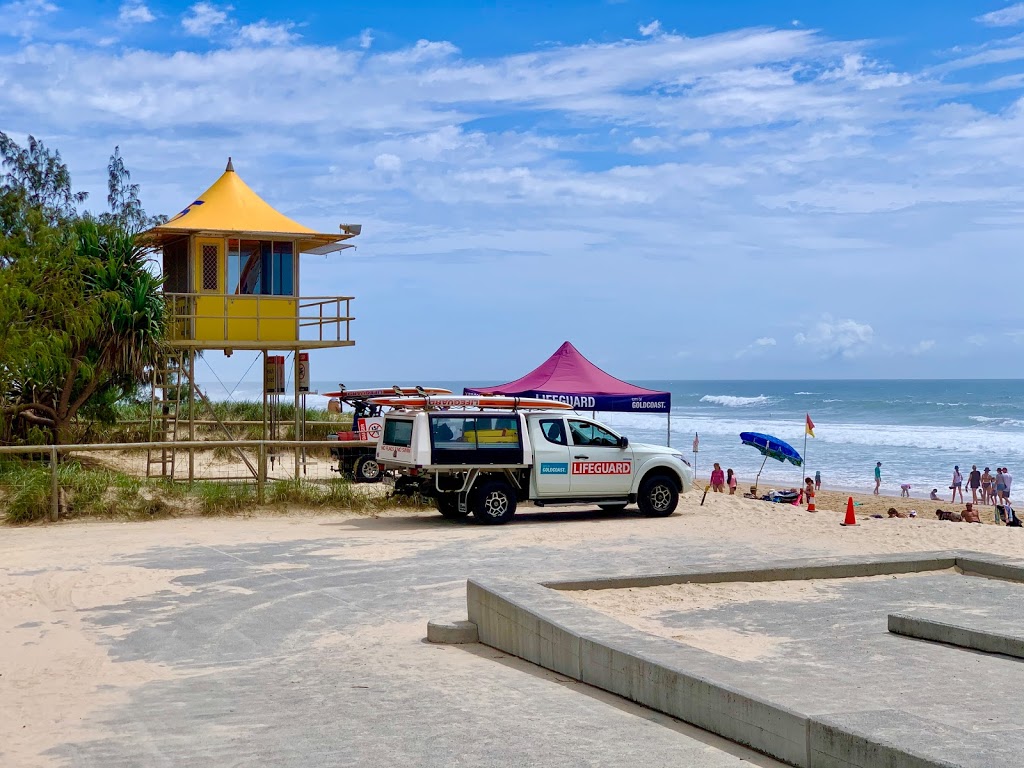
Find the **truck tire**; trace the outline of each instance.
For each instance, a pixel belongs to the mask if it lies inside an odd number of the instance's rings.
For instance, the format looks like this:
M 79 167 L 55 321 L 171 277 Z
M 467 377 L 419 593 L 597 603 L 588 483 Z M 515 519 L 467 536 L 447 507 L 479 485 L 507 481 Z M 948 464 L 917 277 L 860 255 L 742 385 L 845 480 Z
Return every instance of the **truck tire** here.
M 623 502 L 621 503 L 614 503 L 600 504 L 598 505 L 601 510 L 608 512 L 617 512 L 621 511 L 625 509 L 628 503 Z
M 469 510 L 465 512 L 460 511 L 458 505 L 458 494 L 444 494 L 436 497 L 436 502 L 437 508 L 441 515 L 449 519 L 462 519 L 468 516 Z
M 671 515 L 677 507 L 679 494 L 676 481 L 671 477 L 665 474 L 655 474 L 647 477 L 641 482 L 637 501 L 641 513 L 649 517 L 665 517 Z
M 367 482 L 365 483 L 380 482 L 383 478 L 383 474 L 374 456 L 368 455 L 363 455 L 358 457 L 354 465 L 353 474 L 355 482 Z
M 491 480 L 480 484 L 473 492 L 472 508 L 474 517 L 480 522 L 486 524 L 502 524 L 508 522 L 515 514 L 517 502 L 515 493 L 511 486 L 503 480 Z

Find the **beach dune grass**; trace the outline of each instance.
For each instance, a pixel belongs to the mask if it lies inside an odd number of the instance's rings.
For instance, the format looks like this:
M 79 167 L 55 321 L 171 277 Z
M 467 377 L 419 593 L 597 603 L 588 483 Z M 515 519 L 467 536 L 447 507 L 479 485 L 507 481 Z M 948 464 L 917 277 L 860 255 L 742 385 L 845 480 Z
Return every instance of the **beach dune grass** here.
M 287 511 L 291 510 L 375 512 L 395 507 L 409 507 L 409 501 L 355 487 L 342 477 L 325 481 L 293 480 L 267 482 L 264 506 L 257 504 L 257 489 L 253 483 L 198 481 L 190 487 L 186 484 L 144 479 L 104 467 L 90 466 L 73 459 L 58 466 L 58 479 L 62 495 L 62 517 L 141 520 L 185 514 L 216 515 L 234 515 L 258 511 Z M 0 463 L 0 515 L 7 524 L 25 524 L 47 519 L 51 508 L 51 470 L 45 462 L 6 460 Z

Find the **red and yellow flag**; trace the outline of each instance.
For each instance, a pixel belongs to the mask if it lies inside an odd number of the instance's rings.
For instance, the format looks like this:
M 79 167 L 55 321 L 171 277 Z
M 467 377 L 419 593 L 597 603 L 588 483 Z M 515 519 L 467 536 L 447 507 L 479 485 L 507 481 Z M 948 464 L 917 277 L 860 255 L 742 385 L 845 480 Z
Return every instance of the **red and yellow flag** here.
M 815 426 L 810 417 L 808 413 L 806 416 L 806 427 L 805 425 L 806 433 L 809 437 L 814 437 L 814 431 Z

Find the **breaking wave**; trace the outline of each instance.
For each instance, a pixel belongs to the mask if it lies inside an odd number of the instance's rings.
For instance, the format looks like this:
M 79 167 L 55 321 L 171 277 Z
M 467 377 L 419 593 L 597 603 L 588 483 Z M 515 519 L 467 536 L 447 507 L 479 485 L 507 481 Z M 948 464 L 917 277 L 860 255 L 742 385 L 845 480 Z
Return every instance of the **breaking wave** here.
M 761 395 L 754 397 L 747 397 L 723 395 L 704 395 L 699 401 L 730 407 L 739 407 L 763 404 L 768 403 L 770 399 L 766 395 Z

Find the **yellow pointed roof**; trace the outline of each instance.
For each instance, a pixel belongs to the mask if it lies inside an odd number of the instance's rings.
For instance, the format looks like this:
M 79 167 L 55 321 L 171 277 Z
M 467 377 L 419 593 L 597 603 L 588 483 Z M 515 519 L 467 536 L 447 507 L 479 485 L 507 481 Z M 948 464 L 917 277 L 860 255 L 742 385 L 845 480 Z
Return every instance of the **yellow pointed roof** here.
M 353 237 L 358 231 L 333 234 L 319 233 L 300 224 L 276 210 L 252 190 L 236 173 L 230 157 L 226 169 L 220 178 L 192 203 L 165 223 L 152 228 L 146 233 L 160 244 L 187 234 L 233 235 L 300 239 L 300 252 L 330 245 Z

